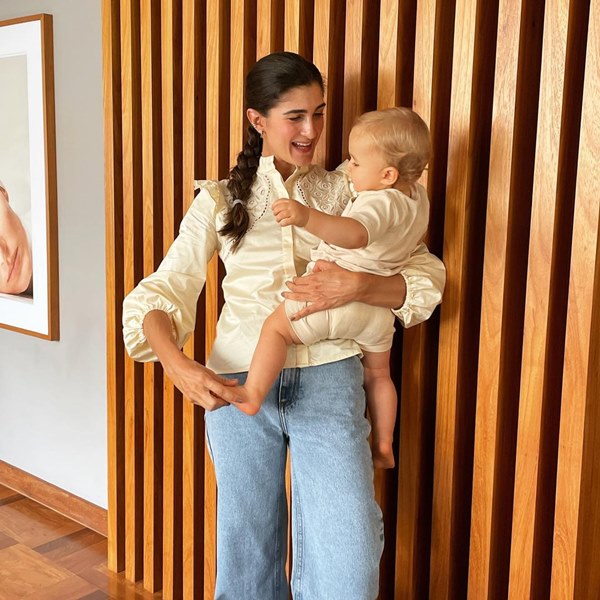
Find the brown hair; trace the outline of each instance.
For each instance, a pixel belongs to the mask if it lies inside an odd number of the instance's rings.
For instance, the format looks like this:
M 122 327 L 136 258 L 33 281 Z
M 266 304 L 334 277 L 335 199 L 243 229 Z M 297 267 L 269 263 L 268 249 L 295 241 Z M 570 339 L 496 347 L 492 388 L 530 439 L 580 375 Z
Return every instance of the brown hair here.
M 289 52 L 277 52 L 265 56 L 256 63 L 246 77 L 245 88 L 245 108 L 251 108 L 265 115 L 278 104 L 282 96 L 291 89 L 308 86 L 316 82 L 324 92 L 323 78 L 315 65 L 297 54 Z M 247 140 L 242 150 L 237 157 L 237 163 L 230 171 L 227 186 L 234 200 L 241 200 L 230 205 L 225 220 L 225 224 L 219 232 L 233 240 L 232 250 L 236 251 L 249 227 L 249 217 L 246 206 L 258 166 L 262 150 L 262 139 L 253 126 L 249 125 L 247 129 Z

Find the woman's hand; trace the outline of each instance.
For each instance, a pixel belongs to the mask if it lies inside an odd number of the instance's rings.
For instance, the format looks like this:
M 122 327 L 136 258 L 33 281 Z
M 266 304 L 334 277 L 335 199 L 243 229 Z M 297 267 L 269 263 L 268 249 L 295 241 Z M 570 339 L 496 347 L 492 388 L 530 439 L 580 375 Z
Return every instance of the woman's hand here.
M 182 354 L 176 363 L 164 367 L 167 374 L 176 386 L 190 401 L 201 406 L 206 410 L 212 411 L 232 403 L 238 403 L 243 400 L 231 389 L 237 385 L 237 380 L 230 380 L 216 374 L 211 370 Z
M 368 273 L 348 271 L 335 263 L 322 260 L 317 260 L 311 274 L 301 277 L 295 277 L 293 282 L 288 282 L 287 286 L 292 291 L 283 293 L 285 298 L 309 303 L 306 307 L 291 316 L 291 320 L 297 320 L 316 312 L 338 307 L 353 301 L 363 302 L 370 305 L 393 309 L 398 309 L 404 304 L 407 291 L 404 277 L 400 274 L 387 277 Z
M 282 227 L 292 225 L 303 227 L 307 224 L 310 213 L 310 209 L 297 201 L 288 199 L 280 199 L 273 203 L 272 208 L 273 213 L 278 224 Z
M 175 385 L 190 401 L 203 407 L 209 411 L 215 410 L 229 404 L 244 401 L 231 389 L 237 384 L 237 380 L 229 380 L 218 375 L 209 369 L 184 355 L 175 343 L 170 320 L 167 314 L 160 310 L 152 310 L 146 314 L 143 323 L 143 330 L 150 346 L 160 361 L 166 373 Z
M 335 263 L 322 260 L 317 260 L 311 274 L 300 277 L 295 277 L 293 281 L 286 283 L 291 292 L 284 292 L 283 296 L 288 299 L 309 303 L 305 308 L 291 316 L 291 320 L 297 320 L 305 317 L 310 314 L 320 311 L 338 307 L 359 299 L 362 294 L 362 290 L 364 283 L 364 274 L 346 270 Z

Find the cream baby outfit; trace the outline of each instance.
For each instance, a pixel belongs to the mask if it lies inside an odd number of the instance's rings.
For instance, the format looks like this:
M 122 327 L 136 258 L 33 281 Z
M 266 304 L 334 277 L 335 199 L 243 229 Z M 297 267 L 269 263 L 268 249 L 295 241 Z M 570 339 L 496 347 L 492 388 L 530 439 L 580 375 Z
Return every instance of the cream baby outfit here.
M 353 218 L 364 226 L 368 233 L 368 245 L 359 249 L 347 249 L 321 242 L 311 254 L 311 260 L 306 271 L 311 272 L 315 261 L 319 259 L 335 262 L 348 270 L 366 272 L 378 275 L 391 276 L 401 272 L 411 254 L 421 241 L 427 229 L 429 214 L 429 202 L 425 188 L 415 183 L 409 196 L 395 189 L 360 192 L 353 201 L 348 203 L 341 216 Z M 388 309 L 369 305 L 359 302 L 353 302 L 343 306 L 315 313 L 297 321 L 290 321 L 293 330 L 304 344 L 310 345 L 324 339 L 354 339 L 363 351 L 384 352 L 391 348 L 394 331 L 394 314 Z M 289 300 L 285 300 L 286 314 L 290 317 L 304 307 L 305 303 Z
M 300 227 L 279 227 L 272 215 L 271 204 L 279 198 L 290 198 L 316 209 L 332 214 L 340 215 L 352 196 L 347 177 L 341 170 L 330 172 L 313 165 L 299 168 L 285 181 L 275 167 L 273 157 L 261 157 L 247 206 L 250 217 L 250 226 L 237 252 L 231 252 L 231 240 L 219 234 L 228 208 L 234 200 L 226 187 L 226 180 L 198 182 L 199 192 L 181 223 L 180 232 L 156 272 L 143 279 L 125 299 L 123 306 L 123 329 L 125 344 L 132 358 L 141 361 L 157 360 L 143 333 L 143 318 L 151 310 L 162 310 L 170 317 L 174 338 L 179 347 L 183 346 L 195 328 L 197 300 L 206 280 L 208 262 L 216 251 L 224 264 L 226 273 L 222 285 L 225 302 L 217 324 L 217 334 L 207 366 L 218 373 L 235 373 L 247 371 L 264 321 L 281 302 L 281 293 L 287 289 L 285 282 L 304 272 L 319 239 Z M 425 321 L 440 301 L 445 281 L 445 271 L 442 263 L 421 244 L 400 271 L 407 284 L 406 301 L 394 313 L 406 327 Z M 360 353 L 359 347 L 352 339 L 323 340 L 309 346 L 289 346 L 285 368 L 302 367 L 331 363 Z

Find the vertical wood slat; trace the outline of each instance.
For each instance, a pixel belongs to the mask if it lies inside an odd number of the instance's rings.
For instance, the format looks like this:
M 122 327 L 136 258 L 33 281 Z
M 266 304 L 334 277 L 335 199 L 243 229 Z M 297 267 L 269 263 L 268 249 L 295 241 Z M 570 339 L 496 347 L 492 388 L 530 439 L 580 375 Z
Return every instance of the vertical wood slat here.
M 429 585 L 429 541 L 431 533 L 431 499 L 433 451 L 436 355 L 431 352 L 436 345 L 438 322 L 434 320 L 423 326 L 405 331 L 403 337 L 401 399 L 399 414 L 399 462 L 394 587 L 396 597 L 426 597 Z M 410 85 L 402 66 L 412 61 L 403 54 L 407 48 L 398 38 L 412 36 L 401 33 L 406 22 L 407 3 L 393 11 L 382 3 L 381 18 L 378 108 L 394 105 L 410 105 L 429 124 L 433 146 L 432 95 L 434 76 L 434 43 L 436 31 L 436 2 L 418 3 L 414 17 L 414 66 L 411 70 Z M 427 187 L 430 198 L 433 186 L 428 184 L 428 172 L 424 172 L 420 183 Z M 413 89 L 412 71 L 414 71 L 414 96 L 407 99 L 403 90 Z M 397 55 L 381 54 L 386 45 L 396 49 Z M 387 19 L 389 32 L 385 32 L 383 25 Z M 445 166 L 443 159 L 438 167 L 443 170 Z M 432 201 L 432 216 L 436 209 Z M 443 211 L 443 205 L 436 210 Z
M 181 554 L 182 514 L 180 481 L 181 471 L 181 458 L 178 453 L 180 430 L 181 424 L 179 420 L 181 396 L 169 379 L 165 375 L 163 389 L 163 575 L 163 595 L 167 600 L 176 598 L 181 594 L 182 584 L 182 565 L 178 559 Z M 163 183 L 163 254 L 167 251 L 175 237 L 179 212 L 176 208 L 176 191 L 177 179 L 175 159 L 177 135 L 174 116 L 176 101 L 175 89 L 177 61 L 175 43 L 177 8 L 177 0 L 167 0 L 161 3 L 161 63 L 162 103 L 162 161 Z
M 395 539 L 396 544 L 386 544 L 380 567 L 380 596 L 391 597 L 395 593 L 411 597 L 421 593 L 422 578 L 418 575 L 426 573 L 426 564 L 418 554 L 423 531 L 428 538 L 428 519 L 419 519 L 417 514 L 423 481 L 420 474 L 423 432 L 421 390 L 419 386 L 411 387 L 412 397 L 403 391 L 397 420 L 400 448 L 395 448 L 400 457 L 397 472 L 377 472 L 375 482 L 376 498 L 384 513 L 385 535 L 387 539 Z M 415 37 L 415 19 L 405 18 L 410 13 L 416 16 L 416 3 L 393 0 L 383 0 L 380 7 L 377 105 L 379 109 L 411 103 L 410 94 L 401 101 L 400 90 L 412 89 L 412 66 L 414 62 L 414 45 L 409 42 Z M 418 337 L 423 329 L 413 330 L 412 343 L 407 348 L 414 351 L 409 357 L 403 352 L 402 361 L 411 361 L 413 372 L 422 371 L 419 367 Z M 392 359 L 392 373 L 400 388 L 402 381 L 406 382 L 401 373 L 402 362 Z M 410 74 L 402 67 L 406 65 L 411 65 Z M 422 114 L 427 122 L 429 116 Z M 398 577 L 393 577 L 394 571 L 398 573 Z M 407 340 L 407 331 L 403 338 Z
M 106 220 L 107 304 L 107 374 L 108 486 L 108 568 L 114 571 L 122 571 L 125 565 L 125 523 L 124 416 L 123 412 L 124 402 L 124 349 L 120 339 L 121 303 L 123 296 L 122 196 L 121 112 L 120 91 L 120 25 L 118 4 L 110 0 L 102 0 L 104 129 Z
M 203 558 L 204 534 L 202 508 L 203 473 L 196 465 L 200 460 L 197 451 L 201 444 L 199 437 L 203 434 L 199 426 L 197 406 L 184 397 L 183 412 L 183 516 L 183 597 L 188 598 L 200 597 L 203 589 Z M 182 63 L 183 67 L 182 88 L 182 113 L 183 179 L 182 192 L 183 210 L 184 214 L 191 204 L 194 196 L 195 163 L 195 146 L 196 56 L 196 13 L 200 8 L 195 0 L 183 0 L 182 19 Z M 185 346 L 185 354 L 192 359 L 195 355 L 195 339 L 193 335 Z
M 495 4 L 488 2 L 484 4 L 461 0 L 456 2 L 453 18 L 454 24 L 451 91 L 449 121 L 443 255 L 448 278 L 440 314 L 439 353 L 437 384 L 430 580 L 430 598 L 465 597 L 467 590 L 467 582 L 472 452 L 475 402 L 479 304 L 485 211 L 487 161 L 489 154 L 489 126 L 491 119 L 491 90 L 489 57 L 485 54 L 495 43 Z M 437 27 L 451 16 L 440 2 L 436 7 Z M 442 63 L 440 46 L 433 60 Z
M 341 121 L 332 115 L 342 114 L 343 106 L 342 92 L 343 88 L 344 28 L 336 26 L 345 20 L 345 5 L 343 0 L 319 0 L 314 5 L 313 61 L 323 75 L 325 82 L 325 91 L 326 113 L 332 117 L 325 120 L 325 125 L 321 140 L 315 151 L 314 162 L 329 169 L 333 169 L 341 163 L 344 158 L 341 153 Z
M 308 60 L 312 60 L 313 56 L 313 42 L 312 38 L 313 34 L 314 10 L 314 0 L 286 0 L 285 4 L 284 23 L 284 50 L 298 53 Z
M 505 2 L 499 4 L 497 56 L 486 228 L 480 343 L 479 353 L 486 358 L 479 361 L 474 461 L 469 591 L 471 597 L 504 597 L 508 592 L 508 576 L 510 556 L 509 534 L 511 526 L 522 335 L 533 172 L 535 129 L 537 113 L 541 40 L 539 22 L 543 20 L 543 6 L 536 2 Z
M 551 593 L 551 599 L 593 597 L 600 587 L 600 574 L 597 563 L 600 528 L 600 507 L 598 503 L 598 451 L 600 447 L 598 399 L 600 395 L 599 368 L 600 358 L 600 190 L 597 177 L 591 176 L 600 167 L 598 141 L 600 134 L 598 115 L 600 92 L 600 2 L 593 0 L 590 4 L 588 43 L 587 51 L 572 244 L 560 427 Z
M 397 91 L 399 87 L 398 81 L 399 77 L 399 68 L 400 22 L 400 0 L 381 0 L 378 67 L 378 81 L 377 108 L 382 109 L 398 105 L 398 98 Z
M 285 4 L 284 0 L 257 0 L 257 24 L 261 24 L 257 27 L 257 41 L 256 56 L 257 60 L 272 52 L 278 51 L 282 51 L 284 47 L 284 8 Z
M 415 0 L 380 0 L 380 11 L 377 108 L 381 109 L 392 106 L 410 106 L 413 98 L 413 83 L 419 85 L 419 79 L 414 77 L 415 60 L 414 62 L 416 22 L 417 11 L 422 10 L 422 3 Z M 431 29 L 430 33 L 432 37 L 436 29 Z M 425 2 L 425 7 L 430 6 Z
M 567 234 L 571 231 L 574 193 L 574 167 L 577 157 L 577 140 L 579 135 L 582 75 L 572 62 L 580 58 L 577 48 L 586 37 L 579 24 L 585 20 L 575 8 L 576 2 L 554 0 L 546 2 L 539 116 L 534 186 L 522 363 L 511 551 L 509 597 L 515 599 L 525 597 L 549 597 L 550 584 L 556 457 L 561 390 L 564 325 L 566 318 L 566 287 L 561 283 L 568 280 L 570 245 Z
M 141 161 L 140 96 L 139 8 L 136 2 L 121 3 L 121 55 L 122 77 L 121 82 L 123 117 L 123 206 L 124 252 L 124 290 L 130 290 L 141 277 L 141 254 L 136 251 L 140 226 L 136 219 L 141 203 Z M 125 518 L 126 538 L 126 573 L 129 579 L 136 580 L 141 577 L 143 570 L 142 542 L 143 538 L 143 457 L 136 450 L 137 444 L 143 443 L 141 437 L 143 422 L 143 367 L 126 356 L 125 365 L 125 483 L 127 489 Z
M 348 136 L 354 120 L 362 113 L 376 108 L 376 87 L 372 86 L 374 76 L 377 72 L 376 64 L 378 51 L 379 11 L 378 5 L 365 0 L 346 0 L 346 23 L 344 77 L 344 99 L 343 112 L 342 155 L 346 157 L 348 153 Z
M 514 403 L 514 397 L 506 398 L 499 397 L 501 387 L 499 368 L 505 335 L 503 330 L 504 300 L 503 288 L 507 283 L 507 248 L 510 226 L 510 187 L 513 164 L 513 143 L 515 135 L 516 90 L 520 25 L 523 2 L 510 3 L 500 0 L 498 28 L 502 33 L 498 40 L 492 139 L 490 153 L 490 173 L 484 267 L 484 279 L 480 347 L 485 349 L 486 360 L 479 362 L 478 389 L 475 440 L 469 580 L 469 598 L 487 598 L 491 595 L 494 565 L 492 559 L 494 541 L 494 487 L 497 475 L 497 453 L 511 451 L 500 446 L 501 401 Z
M 144 277 L 155 270 L 162 256 L 162 232 L 160 219 L 162 214 L 160 156 L 161 138 L 159 102 L 160 98 L 160 17 L 159 4 L 152 0 L 145 0 L 140 6 L 142 134 L 143 210 L 143 257 Z M 162 371 L 159 365 L 147 362 L 144 366 L 144 456 L 144 552 L 143 579 L 145 588 L 153 593 L 162 588 L 162 404 Z
M 207 28 L 207 74 L 206 97 L 206 131 L 212 133 L 212 140 L 206 150 L 206 175 L 208 179 L 219 179 L 225 177 L 229 166 L 229 142 L 228 119 L 230 110 L 228 81 L 230 67 L 229 62 L 230 10 L 229 3 L 224 0 L 207 0 L 207 21 L 213 24 Z M 204 598 L 213 598 L 216 576 L 216 529 L 217 493 L 215 476 L 207 449 L 205 448 L 205 512 Z M 214 341 L 218 314 L 218 259 L 215 255 L 209 263 L 205 291 L 206 302 L 205 325 L 206 355 L 208 356 Z

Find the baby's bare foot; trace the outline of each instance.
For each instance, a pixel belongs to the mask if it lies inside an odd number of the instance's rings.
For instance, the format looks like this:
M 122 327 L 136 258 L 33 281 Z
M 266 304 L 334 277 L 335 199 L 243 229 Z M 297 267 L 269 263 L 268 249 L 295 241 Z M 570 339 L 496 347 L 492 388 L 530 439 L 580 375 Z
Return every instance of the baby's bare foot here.
M 254 393 L 245 386 L 236 386 L 235 391 L 241 400 L 234 404 L 239 410 L 251 416 L 256 415 L 259 411 L 262 404 L 262 400 L 258 398 Z

